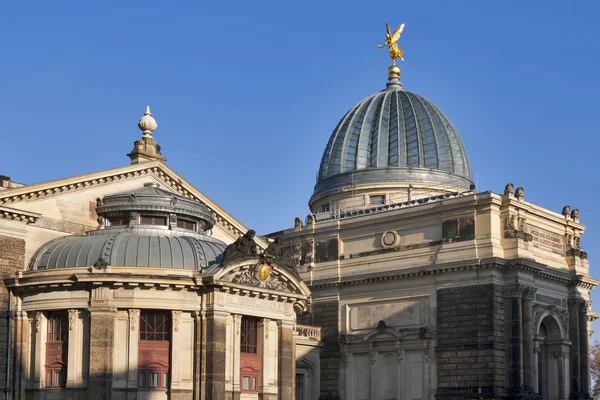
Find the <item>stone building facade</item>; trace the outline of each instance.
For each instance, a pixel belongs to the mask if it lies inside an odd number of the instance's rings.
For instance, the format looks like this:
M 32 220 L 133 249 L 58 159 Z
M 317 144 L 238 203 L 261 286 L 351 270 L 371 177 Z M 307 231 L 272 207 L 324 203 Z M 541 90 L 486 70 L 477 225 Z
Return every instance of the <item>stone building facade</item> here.
M 397 67 L 390 68 L 386 89 L 360 101 L 341 119 L 326 145 L 306 219 L 296 218 L 293 228 L 255 238 L 247 228 L 168 166 L 152 134 L 157 126 L 148 108 L 138 125 L 144 134 L 129 154 L 131 165 L 32 185 L 22 185 L 0 175 L 0 385 L 9 399 L 256 399 L 271 400 L 510 399 L 589 399 L 590 371 L 588 363 L 590 324 L 596 315 L 590 308 L 590 292 L 599 282 L 590 276 L 587 254 L 579 244 L 585 229 L 577 209 L 549 210 L 527 201 L 524 189 L 508 183 L 501 193 L 475 191 L 465 146 L 447 117 L 428 99 L 403 89 Z M 246 256 L 225 263 L 226 249 L 235 249 Z
M 310 292 L 294 270 L 264 253 L 268 243 L 257 237 L 252 242 L 253 252 L 226 262 L 227 248 L 234 254 L 246 228 L 167 166 L 151 134 L 157 126 L 148 109 L 139 124 L 145 136 L 134 144 L 129 166 L 32 185 L 14 184 L 4 176 L 0 199 L 0 297 L 2 309 L 0 332 L 1 387 L 9 399 L 295 399 L 297 345 L 301 378 L 318 382 L 319 328 L 298 326 L 295 319 L 309 309 Z M 313 392 L 307 392 L 305 399 L 312 398 Z
M 280 238 L 292 251 L 301 275 L 313 294 L 311 313 L 299 318 L 302 323 L 321 327 L 321 399 L 369 400 L 398 399 L 536 398 L 545 399 L 589 398 L 590 372 L 588 363 L 590 323 L 597 315 L 590 310 L 590 290 L 599 282 L 590 277 L 587 254 L 579 244 L 585 228 L 580 222 L 579 211 L 568 206 L 558 212 L 527 202 L 523 188 L 508 184 L 500 194 L 475 191 L 466 151 L 455 128 L 441 111 L 426 98 L 403 89 L 397 68 L 391 67 L 386 89 L 360 101 L 342 118 L 327 142 L 309 205 L 312 212 L 305 219 L 295 218 L 294 227 L 268 236 Z

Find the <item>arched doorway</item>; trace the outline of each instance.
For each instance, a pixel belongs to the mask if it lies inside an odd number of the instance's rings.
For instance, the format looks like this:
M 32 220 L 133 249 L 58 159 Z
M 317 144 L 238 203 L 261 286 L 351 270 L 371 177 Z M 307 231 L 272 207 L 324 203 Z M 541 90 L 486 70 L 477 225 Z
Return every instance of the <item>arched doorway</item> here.
M 569 353 L 569 342 L 563 340 L 564 335 L 558 321 L 552 315 L 547 315 L 541 320 L 535 340 L 535 352 L 537 360 L 536 364 L 537 368 L 537 391 L 542 400 L 559 400 L 566 399 L 567 391 L 564 383 L 568 382 L 568 368 L 564 367 L 568 365 Z

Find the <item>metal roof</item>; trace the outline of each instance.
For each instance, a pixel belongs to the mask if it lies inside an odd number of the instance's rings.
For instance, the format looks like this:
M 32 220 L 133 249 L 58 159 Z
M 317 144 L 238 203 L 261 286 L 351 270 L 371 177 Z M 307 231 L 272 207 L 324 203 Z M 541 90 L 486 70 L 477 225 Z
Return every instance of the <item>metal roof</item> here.
M 346 185 L 351 178 L 343 178 L 355 173 L 353 184 L 391 182 L 421 182 L 446 184 L 458 179 L 460 187 L 468 189 L 473 180 L 466 151 L 457 131 L 448 119 L 433 103 L 421 96 L 404 90 L 399 83 L 391 78 L 386 89 L 362 100 L 348 111 L 335 128 L 327 144 L 323 154 L 313 196 L 334 187 Z
M 41 246 L 30 260 L 29 270 L 49 269 L 92 266 L 100 259 L 112 266 L 172 268 L 194 270 L 202 270 L 218 262 L 226 246 L 223 242 L 208 237 L 140 235 L 124 232 L 120 232 L 107 235 L 83 236 L 69 236 L 56 239 Z

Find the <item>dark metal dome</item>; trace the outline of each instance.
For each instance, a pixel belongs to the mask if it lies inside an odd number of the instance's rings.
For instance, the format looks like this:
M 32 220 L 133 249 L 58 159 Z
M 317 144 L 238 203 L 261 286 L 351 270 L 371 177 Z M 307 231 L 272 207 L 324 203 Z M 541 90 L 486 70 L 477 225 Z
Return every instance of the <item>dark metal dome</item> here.
M 29 264 L 29 270 L 98 266 L 152 267 L 184 269 L 201 271 L 220 261 L 226 245 L 219 240 L 210 237 L 210 230 L 214 225 L 214 218 L 204 204 L 159 188 L 156 183 L 148 183 L 142 188 L 123 193 L 108 195 L 98 200 L 96 209 L 100 226 L 98 229 L 86 232 L 85 236 L 68 236 L 56 239 L 41 246 L 32 257 Z
M 156 236 L 132 234 L 125 232 L 120 232 L 113 234 L 103 235 L 69 236 L 56 239 L 45 244 L 33 255 L 29 265 L 30 270 L 50 269 L 76 267 L 91 267 L 99 261 L 111 266 L 172 268 L 194 270 L 202 270 L 218 262 L 226 246 L 223 242 L 208 237 L 178 236 Z
M 433 103 L 421 96 L 404 90 L 397 78 L 391 77 L 386 89 L 362 100 L 348 111 L 335 128 L 324 151 L 313 196 L 328 190 L 345 186 L 367 183 L 403 182 L 412 183 L 429 183 L 454 186 L 460 188 L 469 189 L 472 183 L 472 176 L 466 151 L 458 133 L 448 119 Z

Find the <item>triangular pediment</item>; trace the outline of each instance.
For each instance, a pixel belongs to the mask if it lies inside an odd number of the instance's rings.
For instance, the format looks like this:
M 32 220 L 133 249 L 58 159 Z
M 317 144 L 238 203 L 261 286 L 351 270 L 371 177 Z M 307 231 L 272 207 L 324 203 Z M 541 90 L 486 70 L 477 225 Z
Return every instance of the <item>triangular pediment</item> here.
M 148 182 L 156 182 L 164 189 L 180 195 L 200 201 L 211 211 L 215 220 L 215 229 L 219 230 L 219 239 L 227 243 L 233 242 L 248 230 L 244 225 L 228 213 L 206 195 L 161 161 L 152 161 L 84 174 L 20 187 L 6 190 L 0 192 L 0 206 L 9 207 L 27 212 L 47 215 L 47 210 L 53 210 L 58 214 L 68 208 L 79 208 L 81 216 L 77 215 L 67 215 L 76 221 L 67 221 L 78 224 L 84 229 L 94 229 L 97 225 L 91 213 L 87 210 L 97 197 L 101 197 L 107 194 L 119 193 Z M 263 249 L 267 248 L 267 243 L 258 237 L 255 237 L 256 245 Z M 39 205 L 44 202 L 53 204 Z

